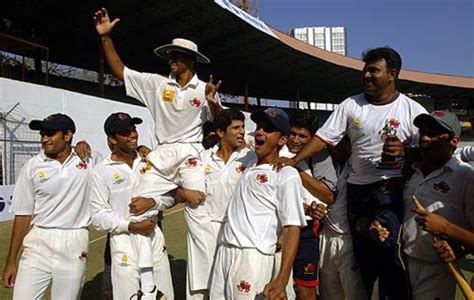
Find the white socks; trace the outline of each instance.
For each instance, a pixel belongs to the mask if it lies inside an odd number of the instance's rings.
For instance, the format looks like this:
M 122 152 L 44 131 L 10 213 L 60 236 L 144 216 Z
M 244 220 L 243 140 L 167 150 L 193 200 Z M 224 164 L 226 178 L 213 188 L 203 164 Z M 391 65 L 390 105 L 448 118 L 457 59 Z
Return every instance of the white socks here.
M 141 268 L 140 271 L 140 278 L 141 288 L 142 292 L 147 293 L 153 292 L 155 287 L 154 282 L 153 272 L 153 268 Z

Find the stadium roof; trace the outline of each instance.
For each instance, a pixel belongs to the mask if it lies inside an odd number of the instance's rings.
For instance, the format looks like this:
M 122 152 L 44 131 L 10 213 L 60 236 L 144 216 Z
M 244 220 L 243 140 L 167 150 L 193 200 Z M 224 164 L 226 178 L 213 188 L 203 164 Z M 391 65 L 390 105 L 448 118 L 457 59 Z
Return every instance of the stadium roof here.
M 339 102 L 346 97 L 360 92 L 362 61 L 325 51 L 294 39 L 245 14 L 224 0 L 143 0 L 139 1 L 121 0 L 100 1 L 14 0 L 4 4 L 0 13 L 2 20 L 9 19 L 9 25 L 4 21 L 4 32 L 47 46 L 50 54 L 50 61 L 96 71 L 99 69 L 99 40 L 92 23 L 93 12 L 102 6 L 107 8 L 112 18 L 121 17 L 113 33 L 116 47 L 126 65 L 137 70 L 162 73 L 168 73 L 168 63 L 156 57 L 152 50 L 157 46 L 168 43 L 175 37 L 183 37 L 193 40 L 199 45 L 200 51 L 211 59 L 211 65 L 198 65 L 198 73 L 204 81 L 212 71 L 214 78 L 223 80 L 222 92 L 237 95 L 246 95 L 264 98 L 326 102 Z M 403 70 L 400 76 L 399 89 L 403 92 L 430 95 L 434 97 L 457 97 L 474 99 L 474 78 L 441 75 Z

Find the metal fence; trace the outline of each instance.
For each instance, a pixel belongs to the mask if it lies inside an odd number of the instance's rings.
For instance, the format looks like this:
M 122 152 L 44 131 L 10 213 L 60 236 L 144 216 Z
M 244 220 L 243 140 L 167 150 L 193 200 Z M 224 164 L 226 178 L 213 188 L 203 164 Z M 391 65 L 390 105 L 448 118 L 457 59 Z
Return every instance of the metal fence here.
M 40 152 L 41 146 L 38 133 L 30 130 L 28 126 L 28 122 L 25 119 L 21 120 L 16 120 L 8 116 L 8 114 L 0 114 L 0 156 L 1 164 L 0 185 L 8 185 L 15 184 L 16 180 L 23 165 L 28 159 Z

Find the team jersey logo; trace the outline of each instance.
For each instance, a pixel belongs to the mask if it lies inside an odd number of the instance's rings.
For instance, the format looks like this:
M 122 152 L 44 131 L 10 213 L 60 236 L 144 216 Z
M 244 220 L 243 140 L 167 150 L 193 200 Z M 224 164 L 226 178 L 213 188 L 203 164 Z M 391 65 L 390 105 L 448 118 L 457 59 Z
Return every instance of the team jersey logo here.
M 442 181 L 438 182 L 440 183 L 435 183 L 433 186 L 434 190 L 443 194 L 447 194 L 450 190 L 451 189 L 449 185 L 446 182 Z
M 312 263 L 308 263 L 305 267 L 304 265 L 304 274 L 314 274 L 316 269 L 316 265 Z
M 41 171 L 38 172 L 38 178 L 40 183 L 43 183 L 47 181 L 49 179 L 46 176 L 45 172 L 41 170 Z
M 192 168 L 197 167 L 198 163 L 198 160 L 195 158 L 189 158 L 186 162 L 185 164 L 187 164 L 185 165 Z
M 127 267 L 129 265 L 128 260 L 128 256 L 126 255 L 122 255 L 121 259 L 120 266 L 125 267 Z
M 113 184 L 116 185 L 114 184 L 119 184 L 123 182 L 124 181 L 126 180 L 124 179 L 123 179 L 120 173 L 119 172 L 115 172 L 113 175 L 113 180 L 114 180 Z
M 257 181 L 263 184 L 264 183 L 268 182 L 268 178 L 266 174 L 258 174 L 256 177 Z
M 206 164 L 205 168 L 205 172 L 208 173 L 209 173 L 213 170 L 212 169 L 210 164 Z
M 251 289 L 251 285 L 250 283 L 243 280 L 241 280 L 239 284 L 237 286 L 238 291 L 242 293 L 249 293 Z
M 190 104 L 195 107 L 200 107 L 201 105 L 201 101 L 199 99 L 195 98 L 194 97 L 191 101 L 190 99 Z
M 246 167 L 245 165 L 241 164 L 240 166 L 236 167 L 236 172 L 239 173 L 243 173 L 245 171 Z
M 354 123 L 356 127 L 360 127 L 361 123 L 361 119 L 358 117 L 356 117 L 354 121 Z
M 140 169 L 140 174 L 142 174 L 142 175 L 146 173 L 151 171 L 152 169 L 152 164 L 150 163 L 146 163 L 146 165 Z
M 88 164 L 84 162 L 81 162 L 77 164 L 76 167 L 77 168 L 80 170 L 86 170 L 88 168 Z
M 166 102 L 172 102 L 174 100 L 175 92 L 176 91 L 172 90 L 164 89 L 162 93 L 162 99 Z

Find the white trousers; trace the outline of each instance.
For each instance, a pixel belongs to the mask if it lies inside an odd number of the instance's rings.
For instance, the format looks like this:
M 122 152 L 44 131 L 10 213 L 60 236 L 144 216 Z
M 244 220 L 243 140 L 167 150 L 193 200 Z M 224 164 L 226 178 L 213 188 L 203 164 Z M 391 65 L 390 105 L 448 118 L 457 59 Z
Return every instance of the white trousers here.
M 319 264 L 319 274 L 320 282 L 319 289 L 322 300 L 330 300 L 334 299 L 341 300 L 350 300 L 367 299 L 367 297 L 360 273 L 356 265 L 352 245 L 352 239 L 350 234 L 338 234 L 323 226 L 320 236 L 321 252 Z
M 455 299 L 456 289 L 456 284 L 453 278 L 450 274 L 447 265 L 440 260 L 439 263 L 431 263 L 422 261 L 409 257 L 406 258 L 409 274 L 410 284 L 412 288 L 412 295 L 414 300 L 430 300 L 434 299 L 445 300 L 450 300 Z
M 43 296 L 51 280 L 52 280 L 51 299 L 65 300 L 72 299 L 79 299 L 85 278 L 87 258 L 88 254 L 88 244 L 89 234 L 87 229 L 49 229 L 33 226 L 24 239 L 23 244 L 24 249 L 20 261 L 19 265 L 13 293 L 13 299 L 17 300 L 34 299 L 41 299 Z
M 207 299 L 208 295 L 209 281 L 216 252 L 217 246 L 217 242 L 221 233 L 222 223 L 208 220 L 201 223 L 192 223 L 192 230 L 188 230 L 187 238 L 188 244 L 188 254 L 186 278 L 186 299 L 191 300 Z M 188 220 L 188 224 L 193 221 Z
M 137 258 L 133 249 L 132 242 L 129 234 L 124 233 L 122 234 L 112 234 L 110 240 L 112 263 L 111 267 L 113 291 L 114 299 L 119 300 L 127 300 L 140 289 L 139 280 L 139 269 L 137 263 Z M 156 225 L 155 231 L 151 240 L 151 247 L 153 255 L 153 269 L 155 285 L 168 299 L 174 299 L 174 294 L 170 268 L 164 237 L 160 229 Z
M 272 276 L 274 264 L 274 255 L 266 255 L 253 248 L 246 248 L 242 249 L 226 245 L 220 245 L 218 249 L 212 273 L 210 291 L 210 299 L 214 299 L 218 300 L 225 299 L 263 299 L 263 292 L 265 285 L 272 280 Z

